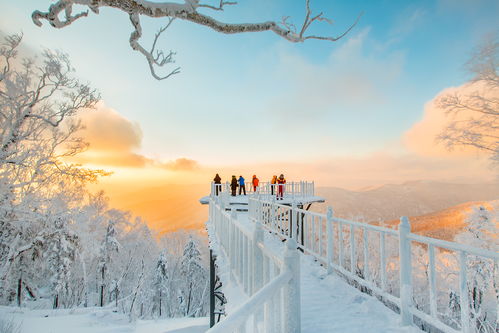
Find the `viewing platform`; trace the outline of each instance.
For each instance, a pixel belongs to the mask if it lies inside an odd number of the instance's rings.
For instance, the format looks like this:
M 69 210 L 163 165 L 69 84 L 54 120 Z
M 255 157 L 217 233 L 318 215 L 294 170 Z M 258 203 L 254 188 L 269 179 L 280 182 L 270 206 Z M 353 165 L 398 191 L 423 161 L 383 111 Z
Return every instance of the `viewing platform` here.
M 335 217 L 332 206 L 323 214 L 307 210 L 314 202 L 324 202 L 323 198 L 316 196 L 313 182 L 302 181 L 286 183 L 282 200 L 276 196 L 277 185 L 265 183 L 255 189 L 246 184 L 247 195 L 231 195 L 229 184 L 211 184 L 210 195 L 199 200 L 203 204 L 209 204 L 209 217 L 207 227 L 210 243 L 210 333 L 245 332 L 315 333 L 328 332 L 422 332 L 473 333 L 476 324 L 470 306 L 473 296 L 470 292 L 473 281 L 469 275 L 469 264 L 478 257 L 483 262 L 489 262 L 497 280 L 499 256 L 497 252 L 411 233 L 410 220 L 402 216 L 398 230 Z M 441 315 L 445 309 L 447 288 L 450 284 L 439 281 L 437 268 L 441 269 L 441 263 L 448 263 L 450 259 L 454 261 L 453 274 L 459 308 L 454 314 L 456 319 L 452 321 Z M 486 301 L 482 310 L 491 326 L 497 322 L 499 304 L 492 287 L 485 295 Z M 417 264 L 422 256 L 428 256 L 426 271 L 419 270 Z
M 208 196 L 203 197 L 198 201 L 205 206 L 210 203 L 210 199 L 221 200 L 226 203 L 224 206 L 227 210 L 248 211 L 249 198 L 257 198 L 268 201 L 275 201 L 280 204 L 290 206 L 294 204 L 299 208 L 308 210 L 313 203 L 325 203 L 325 198 L 315 195 L 315 186 L 314 182 L 299 181 L 301 182 L 290 182 L 282 185 L 272 184 L 269 182 L 261 182 L 255 191 L 253 184 L 247 183 L 245 185 L 246 195 L 243 194 L 239 195 L 239 187 L 237 187 L 235 196 L 231 195 L 230 182 L 219 184 L 211 183 L 210 192 Z M 278 190 L 278 186 L 283 186 L 283 195 L 282 199 L 277 197 Z

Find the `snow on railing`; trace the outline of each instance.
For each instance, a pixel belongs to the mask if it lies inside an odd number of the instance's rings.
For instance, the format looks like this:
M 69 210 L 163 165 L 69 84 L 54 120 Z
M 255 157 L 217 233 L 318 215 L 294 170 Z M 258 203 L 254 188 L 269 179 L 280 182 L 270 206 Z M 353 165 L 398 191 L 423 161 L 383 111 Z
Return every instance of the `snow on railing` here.
M 410 225 L 407 217 L 402 217 L 398 230 L 333 217 L 333 209 L 329 206 L 326 215 L 297 208 L 295 204 L 288 206 L 254 196 L 249 199 L 249 219 L 283 238 L 296 240 L 299 248 L 316 258 L 327 267 L 329 273 L 335 271 L 363 290 L 375 294 L 392 308 L 398 307 L 404 325 L 412 325 L 415 315 L 417 321 L 426 323 L 446 333 L 465 332 L 474 332 L 476 328 L 471 324 L 470 311 L 471 304 L 469 299 L 470 289 L 468 282 L 467 258 L 472 257 L 490 261 L 493 268 L 492 284 L 497 288 L 499 253 L 460 244 L 422 236 L 410 232 Z M 457 276 L 459 276 L 459 320 L 452 322 L 441 319 L 442 315 L 437 310 L 438 293 L 436 285 L 436 248 L 441 256 L 453 252 L 458 254 Z M 413 270 L 423 255 L 426 248 L 429 262 L 425 262 L 428 288 L 421 288 L 423 293 L 427 291 L 429 298 L 413 294 L 413 279 L 418 270 Z M 498 297 L 489 297 L 488 302 L 495 302 L 495 306 L 491 305 L 486 316 L 497 330 L 499 302 Z M 416 296 L 424 298 L 421 302 L 415 301 Z M 495 296 L 498 290 L 490 292 Z M 414 241 L 418 246 L 413 246 Z
M 259 222 L 251 223 L 238 220 L 234 210 L 230 213 L 226 212 L 223 199 L 210 199 L 209 213 L 210 219 L 220 244 L 227 257 L 232 272 L 247 295 L 249 299 L 222 321 L 211 328 L 208 332 L 236 332 L 253 331 L 299 333 L 301 328 L 300 319 L 300 268 L 296 242 L 292 239 L 286 243 L 283 254 L 279 250 L 283 247 L 281 243 L 274 240 L 273 246 L 264 241 L 264 230 Z
M 257 193 L 261 195 L 277 195 L 278 191 L 278 186 L 282 186 L 283 190 L 284 196 L 291 197 L 300 197 L 315 196 L 315 189 L 314 182 L 298 181 L 300 182 L 289 182 L 283 185 L 273 184 L 269 182 L 260 182 L 255 191 L 254 187 L 250 180 L 245 182 L 245 188 L 247 194 L 253 193 Z M 212 181 L 211 186 L 210 196 L 213 197 L 220 193 L 231 193 L 230 185 L 229 181 L 221 184 L 216 184 Z M 239 194 L 239 186 L 237 189 L 237 194 Z

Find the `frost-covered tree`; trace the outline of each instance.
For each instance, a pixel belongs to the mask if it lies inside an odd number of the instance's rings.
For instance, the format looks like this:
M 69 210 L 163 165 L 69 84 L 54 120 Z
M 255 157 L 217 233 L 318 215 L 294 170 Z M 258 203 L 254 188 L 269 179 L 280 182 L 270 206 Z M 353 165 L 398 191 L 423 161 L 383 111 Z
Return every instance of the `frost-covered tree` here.
M 202 264 L 201 254 L 195 241 L 191 236 L 184 248 L 183 255 L 180 265 L 180 272 L 181 286 L 180 290 L 181 302 L 181 306 L 184 310 L 183 316 L 198 316 L 204 314 L 203 311 L 205 307 L 205 291 L 207 279 L 206 278 L 207 271 Z
M 470 146 L 485 152 L 490 156 L 492 161 L 499 163 L 499 33 L 496 33 L 479 46 L 465 66 L 472 77 L 468 85 L 471 93 L 449 93 L 439 98 L 438 104 L 451 119 L 450 123 L 438 137 L 437 139 L 451 149 L 457 146 Z
M 467 269 L 470 297 L 470 305 L 472 325 L 479 332 L 494 332 L 499 328 L 497 320 L 494 323 L 490 318 L 496 309 L 489 309 L 485 307 L 487 297 L 495 298 L 497 303 L 499 303 L 499 286 L 495 277 L 494 279 L 494 262 L 477 256 L 468 256 Z M 462 233 L 456 236 L 456 241 L 478 248 L 484 248 L 496 252 L 499 250 L 499 240 L 497 236 L 499 233 L 499 201 L 493 201 L 488 209 L 484 205 L 475 206 L 465 221 L 466 224 L 465 229 Z
M 219 21 L 208 13 L 222 12 L 229 5 L 236 5 L 238 2 L 228 1 L 212 1 L 217 4 L 203 3 L 199 0 L 185 0 L 181 2 L 133 0 L 127 1 L 103 0 L 60 0 L 54 2 L 45 13 L 36 9 L 32 14 L 33 22 L 38 26 L 42 26 L 42 21 L 46 20 L 50 25 L 56 28 L 64 28 L 79 19 L 88 16 L 88 11 L 83 11 L 73 15 L 73 9 L 79 5 L 86 7 L 94 13 L 99 14 L 100 8 L 112 8 L 128 14 L 134 31 L 130 35 L 129 43 L 132 49 L 139 52 L 146 58 L 153 76 L 160 81 L 180 72 L 178 66 L 163 76 L 156 74 L 155 67 L 163 67 L 174 63 L 174 51 L 166 53 L 156 48 L 158 40 L 162 33 L 167 30 L 175 19 L 189 22 L 207 27 L 224 34 L 232 34 L 252 32 L 270 31 L 290 42 L 297 43 L 312 39 L 323 40 L 333 42 L 342 38 L 355 26 L 361 16 L 348 28 L 337 36 L 322 36 L 309 33 L 309 29 L 314 22 L 324 22 L 332 24 L 331 20 L 324 16 L 322 12 L 315 14 L 311 11 L 310 0 L 305 0 L 305 16 L 302 24 L 297 26 L 290 22 L 289 17 L 283 17 L 281 21 L 269 21 L 254 23 L 225 23 Z M 151 17 L 165 20 L 165 26 L 156 33 L 150 50 L 146 49 L 139 41 L 143 34 L 141 22 L 141 17 Z
M 80 127 L 74 116 L 82 108 L 92 107 L 99 96 L 91 89 L 77 80 L 66 56 L 60 52 L 45 51 L 38 60 L 22 59 L 19 49 L 22 35 L 8 36 L 0 46 L 0 303 L 5 304 L 21 303 L 26 298 L 39 300 L 50 299 L 55 307 L 91 306 L 113 301 L 117 310 L 130 314 L 131 318 L 156 316 L 155 271 L 161 251 L 166 247 L 140 218 L 132 219 L 129 213 L 110 208 L 103 193 L 89 194 L 85 185 L 106 172 L 85 169 L 67 162 L 66 157 L 76 155 L 87 146 L 77 135 Z M 182 254 L 176 250 L 168 263 L 172 271 L 164 293 L 173 296 L 162 297 L 164 312 L 171 316 L 180 314 L 176 298 L 181 281 L 172 279 L 179 271 Z M 176 243 L 186 240 L 183 235 Z
M 163 314 L 163 299 L 166 298 L 166 302 L 171 301 L 169 297 L 169 292 L 168 285 L 169 279 L 168 270 L 168 266 L 166 252 L 162 251 L 157 262 L 155 273 L 154 285 L 157 298 L 158 313 L 160 318 Z
M 108 222 L 106 232 L 100 248 L 100 255 L 98 269 L 99 269 L 101 282 L 100 287 L 100 307 L 104 306 L 104 302 L 105 296 L 104 296 L 107 278 L 106 273 L 107 268 L 110 263 L 114 252 L 118 252 L 120 245 L 116 237 L 116 230 L 115 225 L 118 221 L 113 219 L 109 219 Z
M 74 195 L 81 186 L 90 181 L 94 181 L 101 172 L 84 169 L 79 166 L 65 162 L 64 157 L 75 155 L 85 149 L 85 143 L 75 135 L 80 126 L 73 116 L 81 108 L 91 108 L 98 99 L 98 94 L 87 85 L 82 83 L 74 77 L 74 71 L 67 56 L 60 52 L 44 51 L 38 61 L 28 58 L 21 58 L 19 49 L 23 35 L 11 35 L 4 38 L 0 46 L 0 228 L 0 297 L 4 296 L 12 274 L 12 268 L 22 256 L 33 252 L 41 235 L 51 202 L 63 193 L 67 194 L 67 202 L 78 199 Z
M 49 271 L 52 273 L 51 279 L 52 288 L 51 288 L 54 299 L 53 305 L 54 309 L 59 307 L 61 294 L 68 293 L 68 287 L 71 276 L 71 270 L 74 263 L 78 246 L 78 236 L 69 230 L 63 217 L 56 217 L 50 226 L 48 231 L 46 234 L 45 255 L 47 259 Z

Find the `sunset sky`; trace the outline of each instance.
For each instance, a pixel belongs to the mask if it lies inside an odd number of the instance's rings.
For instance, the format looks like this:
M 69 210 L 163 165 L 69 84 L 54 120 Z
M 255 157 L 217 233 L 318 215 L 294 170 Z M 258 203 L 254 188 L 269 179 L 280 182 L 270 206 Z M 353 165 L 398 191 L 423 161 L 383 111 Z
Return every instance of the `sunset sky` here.
M 387 1 L 312 1 L 312 7 L 333 19 L 334 24 L 319 23 L 312 31 L 324 35 L 339 35 L 364 11 L 361 20 L 351 33 L 338 42 L 311 41 L 293 45 L 268 32 L 226 36 L 192 24 L 176 21 L 164 35 L 161 44 L 164 50 L 176 50 L 176 65 L 181 66 L 181 74 L 160 82 L 151 77 L 145 59 L 129 47 L 128 40 L 132 27 L 126 14 L 110 9 L 104 9 L 59 30 L 45 24 L 40 29 L 33 24 L 30 17 L 33 10 L 47 10 L 51 0 L 0 1 L 0 30 L 5 33 L 23 32 L 26 45 L 36 52 L 44 47 L 62 49 L 70 55 L 78 76 L 91 82 L 103 95 L 97 109 L 80 115 L 88 128 L 83 134 L 90 143 L 90 150 L 80 157 L 79 162 L 115 172 L 102 183 L 108 187 L 168 183 L 201 184 L 207 182 L 219 171 L 225 180 L 233 173 L 250 176 L 256 172 L 262 180 L 282 171 L 291 179 L 311 179 L 320 185 L 352 188 L 422 179 L 461 182 L 492 181 L 495 176 L 483 155 L 471 150 L 450 152 L 435 145 L 434 138 L 447 120 L 431 101 L 447 89 L 463 90 L 468 77 L 463 67 L 473 49 L 486 35 L 498 30 L 499 1 L 493 0 Z M 288 14 L 298 26 L 304 15 L 304 1 L 243 0 L 215 16 L 219 21 L 250 22 L 277 20 Z M 164 21 L 144 19 L 145 45 L 150 45 L 151 38 Z

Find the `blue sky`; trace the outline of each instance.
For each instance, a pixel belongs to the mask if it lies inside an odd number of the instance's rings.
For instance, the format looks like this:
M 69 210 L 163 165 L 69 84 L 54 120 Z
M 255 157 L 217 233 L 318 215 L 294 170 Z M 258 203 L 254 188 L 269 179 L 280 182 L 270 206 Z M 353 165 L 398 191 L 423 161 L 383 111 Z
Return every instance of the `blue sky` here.
M 131 26 L 125 14 L 112 9 L 102 9 L 99 15 L 92 14 L 63 29 L 54 29 L 46 24 L 41 28 L 34 26 L 30 18 L 32 10 L 46 10 L 51 2 L 46 0 L 0 1 L 0 29 L 8 33 L 24 31 L 26 43 L 35 50 L 44 47 L 62 49 L 70 55 L 79 76 L 89 81 L 100 90 L 106 107 L 114 109 L 123 117 L 139 125 L 142 133 L 140 145 L 133 147 L 135 152 L 153 159 L 168 161 L 183 157 L 195 160 L 202 166 L 213 167 L 228 165 L 312 161 L 320 163 L 337 159 L 368 159 L 380 153 L 396 158 L 413 154 L 403 143 L 402 136 L 423 118 L 425 104 L 446 88 L 461 85 L 468 79 L 463 67 L 474 46 L 487 34 L 498 30 L 499 2 L 486 0 L 394 1 L 311 1 L 314 11 L 322 11 L 335 22 L 332 26 L 324 23 L 314 26 L 311 32 L 324 35 L 339 35 L 363 12 L 360 22 L 344 39 L 334 43 L 313 40 L 298 44 L 290 44 L 269 32 L 226 36 L 192 24 L 178 21 L 164 34 L 161 45 L 165 50 L 176 50 L 177 65 L 181 66 L 181 74 L 159 83 L 150 76 L 145 60 L 130 48 L 128 42 Z M 241 0 L 237 6 L 228 7 L 225 12 L 213 14 L 220 20 L 231 22 L 253 22 L 265 20 L 278 20 L 286 14 L 299 26 L 304 14 L 304 1 Z M 144 18 L 144 44 L 149 45 L 154 32 L 165 22 Z

